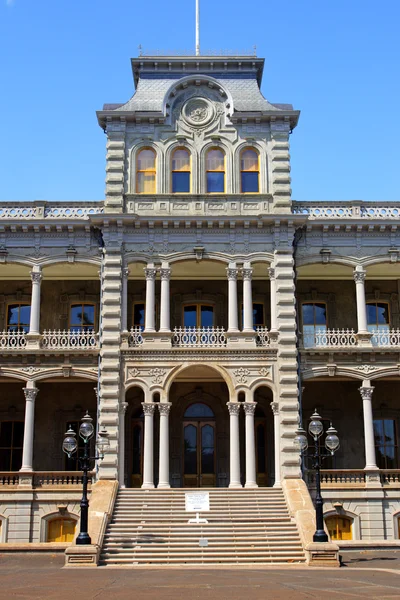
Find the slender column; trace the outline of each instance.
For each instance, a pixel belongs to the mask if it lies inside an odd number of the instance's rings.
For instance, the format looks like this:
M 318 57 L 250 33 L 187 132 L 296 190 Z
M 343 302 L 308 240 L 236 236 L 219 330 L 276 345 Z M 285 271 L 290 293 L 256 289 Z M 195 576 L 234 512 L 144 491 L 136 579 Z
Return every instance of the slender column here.
M 160 319 L 160 332 L 170 332 L 170 278 L 171 270 L 169 267 L 168 263 L 163 263 L 160 270 L 161 284 L 161 296 Z
M 275 478 L 274 487 L 281 487 L 280 461 L 280 421 L 279 406 L 278 402 L 272 402 L 270 404 L 274 417 L 274 456 L 275 474 Z
M 129 269 L 123 267 L 122 272 L 121 306 L 121 327 L 122 331 L 127 332 L 128 310 L 128 279 Z
M 41 285 L 42 275 L 40 266 L 34 265 L 31 274 L 32 285 L 31 304 L 30 323 L 29 334 L 40 334 L 40 301 Z
M 244 266 L 242 270 L 243 280 L 243 331 L 248 332 L 254 331 L 253 322 L 253 314 L 252 291 L 252 268 L 250 267 L 250 263 L 244 263 Z
M 228 268 L 226 269 L 227 273 L 228 281 L 228 332 L 238 332 L 238 310 L 237 287 L 237 282 L 238 270 L 235 263 L 230 263 Z
M 276 302 L 277 304 L 276 295 L 276 288 L 275 269 L 271 266 L 268 271 L 270 282 L 270 309 L 271 331 L 277 331 L 277 321 Z
M 353 275 L 356 286 L 357 317 L 358 327 L 358 333 L 367 333 L 367 317 L 365 295 L 365 282 L 366 272 L 361 266 L 357 266 L 354 271 Z
M 372 399 L 374 387 L 370 386 L 370 380 L 364 380 L 361 387 L 359 389 L 363 402 L 364 433 L 365 448 L 366 470 L 377 470 L 375 447 L 373 422 Z
M 125 481 L 125 416 L 128 406 L 128 402 L 121 402 L 119 410 L 119 424 L 118 428 L 119 446 L 119 453 L 118 462 L 119 472 L 118 474 L 119 484 L 121 488 L 126 488 Z
M 240 403 L 236 402 L 227 402 L 227 404 L 230 416 L 230 479 L 229 488 L 241 488 L 242 486 L 240 480 L 240 460 L 239 437 L 239 419 Z
M 255 437 L 254 415 L 255 413 L 257 403 L 253 401 L 247 401 L 242 404 L 245 412 L 245 426 L 246 458 L 246 477 L 245 488 L 254 488 L 258 487 L 256 476 L 256 460 Z
M 155 332 L 155 287 L 156 269 L 153 263 L 149 263 L 146 269 L 144 269 L 145 273 L 146 281 L 146 294 L 145 317 L 145 332 Z
M 154 451 L 153 447 L 154 445 L 153 441 L 154 421 L 154 414 L 156 405 L 153 403 L 148 403 L 144 402 L 142 403 L 144 415 L 144 446 L 143 469 L 143 479 L 142 488 L 154 488 Z
M 38 392 L 35 382 L 28 381 L 26 388 L 23 389 L 26 401 L 25 410 L 24 433 L 23 446 L 22 465 L 20 471 L 23 472 L 29 472 L 33 471 L 33 451 L 34 429 L 35 398 Z
M 170 488 L 169 475 L 169 414 L 171 406 L 171 402 L 161 402 L 157 404 L 160 414 L 160 432 L 159 455 L 159 479 L 158 488 Z

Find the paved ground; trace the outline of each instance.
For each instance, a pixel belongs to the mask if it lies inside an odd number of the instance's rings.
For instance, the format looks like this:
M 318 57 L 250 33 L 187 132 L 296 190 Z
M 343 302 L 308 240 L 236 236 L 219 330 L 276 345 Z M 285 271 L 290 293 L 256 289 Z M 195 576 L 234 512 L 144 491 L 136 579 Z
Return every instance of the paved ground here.
M 284 568 L 210 569 L 111 569 L 107 568 L 91 569 L 63 569 L 63 555 L 16 555 L 0 554 L 0 600 L 181 600 L 307 600 L 352 600 L 362 598 L 379 600 L 400 599 L 400 552 L 366 552 L 344 554 L 344 567 L 340 569 L 308 569 L 292 566 Z

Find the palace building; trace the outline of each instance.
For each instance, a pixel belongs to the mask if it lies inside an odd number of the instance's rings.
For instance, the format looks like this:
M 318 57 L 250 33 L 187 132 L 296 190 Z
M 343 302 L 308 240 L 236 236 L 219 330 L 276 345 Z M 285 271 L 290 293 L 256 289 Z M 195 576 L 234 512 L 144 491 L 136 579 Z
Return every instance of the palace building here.
M 0 202 L 0 517 L 0 540 L 3 544 L 49 544 L 63 548 L 72 542 L 79 517 L 82 477 L 77 460 L 62 453 L 63 434 L 70 425 L 76 430 L 86 409 L 109 432 L 110 450 L 95 466 L 91 486 L 92 524 L 103 513 L 94 537 L 106 563 L 111 554 L 112 531 L 129 507 L 144 501 L 141 520 L 149 503 L 183 497 L 185 488 L 211 489 L 211 506 L 228 506 L 231 498 L 253 511 L 253 499 L 270 499 L 272 507 L 250 522 L 277 518 L 284 510 L 300 541 L 299 555 L 291 548 L 282 556 L 304 556 L 313 526 L 314 471 L 302 463 L 293 441 L 297 429 L 317 408 L 327 427 L 332 421 L 339 433 L 342 447 L 323 464 L 322 487 L 326 524 L 332 540 L 342 548 L 400 541 L 399 399 L 400 313 L 400 206 L 393 202 L 296 202 L 291 195 L 289 140 L 297 125 L 300 113 L 289 104 L 269 103 L 260 92 L 264 61 L 254 56 L 141 56 L 132 60 L 135 93 L 126 104 L 105 104 L 96 117 L 107 138 L 105 201 L 93 202 Z M 162 520 L 174 522 L 173 502 Z

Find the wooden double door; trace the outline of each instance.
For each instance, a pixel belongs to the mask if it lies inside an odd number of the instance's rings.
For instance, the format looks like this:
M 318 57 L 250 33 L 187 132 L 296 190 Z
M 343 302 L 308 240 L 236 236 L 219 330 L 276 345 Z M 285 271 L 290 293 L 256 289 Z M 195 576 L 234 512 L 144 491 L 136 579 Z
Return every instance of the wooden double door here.
M 216 434 L 215 421 L 197 419 L 190 421 L 184 421 L 183 426 L 183 483 L 184 487 L 214 487 L 216 483 Z

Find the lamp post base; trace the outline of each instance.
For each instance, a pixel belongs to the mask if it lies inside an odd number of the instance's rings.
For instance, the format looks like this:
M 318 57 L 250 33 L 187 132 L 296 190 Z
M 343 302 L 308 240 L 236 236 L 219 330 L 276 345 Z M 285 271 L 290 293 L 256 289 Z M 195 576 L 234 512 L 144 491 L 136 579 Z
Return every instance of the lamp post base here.
M 91 539 L 88 533 L 84 533 L 80 532 L 76 539 L 76 545 L 90 545 L 91 543 Z
M 329 541 L 326 532 L 323 530 L 316 530 L 316 531 L 313 536 L 313 542 L 323 543 L 327 543 Z

